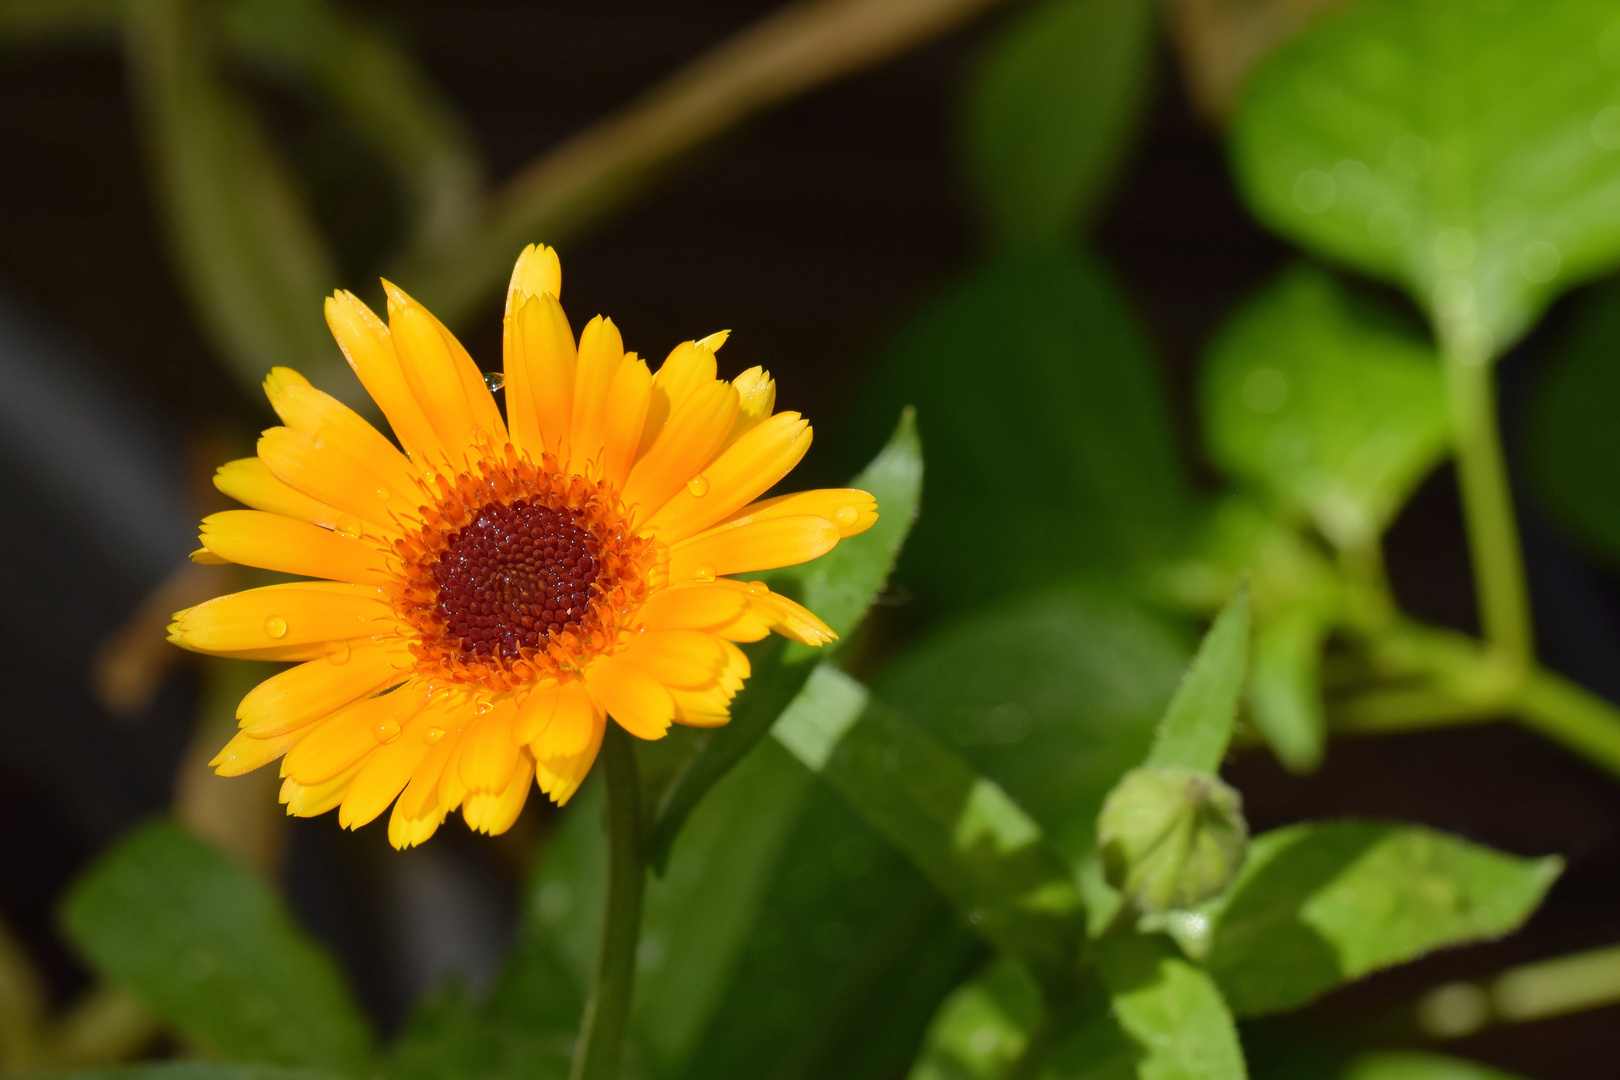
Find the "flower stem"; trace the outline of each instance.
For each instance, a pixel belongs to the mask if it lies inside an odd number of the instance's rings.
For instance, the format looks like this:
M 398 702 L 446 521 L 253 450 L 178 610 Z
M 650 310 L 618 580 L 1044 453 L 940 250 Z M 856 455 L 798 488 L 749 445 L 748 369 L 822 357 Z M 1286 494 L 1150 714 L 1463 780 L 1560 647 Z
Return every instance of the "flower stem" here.
M 637 768 L 630 736 L 610 720 L 604 738 L 601 757 L 606 785 L 606 822 L 609 846 L 608 881 L 600 950 L 570 1076 L 572 1080 L 617 1080 L 624 1038 L 629 1025 L 646 868 L 641 830 Z
M 1506 467 L 1499 434 L 1492 367 L 1484 341 L 1477 333 L 1441 333 L 1450 413 L 1456 440 L 1458 474 L 1484 637 L 1512 665 L 1526 670 L 1533 655 L 1530 607 Z

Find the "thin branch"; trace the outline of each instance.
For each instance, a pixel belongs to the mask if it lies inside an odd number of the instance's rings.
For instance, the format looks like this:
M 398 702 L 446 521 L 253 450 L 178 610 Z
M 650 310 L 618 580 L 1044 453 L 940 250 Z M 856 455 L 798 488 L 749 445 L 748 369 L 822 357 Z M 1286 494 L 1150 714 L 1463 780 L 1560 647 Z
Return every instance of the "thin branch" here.
M 661 170 L 753 116 L 833 80 L 878 63 L 967 21 L 1000 0 L 802 0 L 779 10 L 698 58 L 628 107 L 573 136 L 519 173 L 496 195 L 481 225 L 453 248 L 421 248 L 408 253 L 392 275 L 448 322 L 456 321 L 500 288 L 516 255 L 529 241 L 557 242 L 574 235 L 635 195 Z

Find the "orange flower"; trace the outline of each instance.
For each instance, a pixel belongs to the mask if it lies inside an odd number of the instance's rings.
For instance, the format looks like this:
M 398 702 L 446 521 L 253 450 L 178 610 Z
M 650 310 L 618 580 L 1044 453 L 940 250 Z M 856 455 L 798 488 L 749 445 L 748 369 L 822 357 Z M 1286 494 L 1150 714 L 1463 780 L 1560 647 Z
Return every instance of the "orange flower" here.
M 750 672 L 737 644 L 777 633 L 816 646 L 836 636 L 814 614 L 763 585 L 731 577 L 812 560 L 877 520 L 875 501 L 865 492 L 836 488 L 754 501 L 792 470 L 811 444 L 811 428 L 796 412 L 774 413 L 775 383 L 757 366 L 728 383 L 715 377 L 723 333 L 677 346 L 656 373 L 624 347 L 614 323 L 597 316 L 575 340 L 559 302 L 561 268 L 551 248 L 530 246 L 518 260 L 508 294 L 504 330 L 505 418 L 468 352 L 427 310 L 387 282 L 388 326 L 349 292 L 326 300 L 326 318 L 345 356 L 392 426 L 402 451 L 360 416 L 286 367 L 273 370 L 264 387 L 284 425 L 264 432 L 255 458 L 229 462 L 216 475 L 217 487 L 249 507 L 205 518 L 198 555 L 313 578 L 219 597 L 176 614 L 169 639 L 188 649 L 225 656 L 301 662 L 255 687 L 237 709 L 241 730 L 212 762 L 221 775 L 238 775 L 282 758 L 281 802 L 303 817 L 338 808 L 342 825 L 358 828 L 394 805 L 388 836 L 397 848 L 421 843 L 458 807 L 471 828 L 497 834 L 515 822 L 534 780 L 559 805 L 574 793 L 595 760 L 608 716 L 639 738 L 660 739 L 672 722 L 705 727 L 727 723 L 729 703 Z

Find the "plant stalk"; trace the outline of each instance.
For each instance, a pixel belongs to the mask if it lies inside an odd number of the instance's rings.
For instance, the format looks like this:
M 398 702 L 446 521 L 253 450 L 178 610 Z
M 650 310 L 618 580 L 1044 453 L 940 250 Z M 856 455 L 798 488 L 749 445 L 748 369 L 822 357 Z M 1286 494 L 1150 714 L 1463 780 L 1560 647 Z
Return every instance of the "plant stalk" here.
M 1484 639 L 1514 667 L 1527 671 L 1533 655 L 1531 613 L 1517 526 L 1499 430 L 1492 367 L 1484 339 L 1476 333 L 1441 331 L 1450 415 L 1455 434 L 1458 475 Z
M 600 949 L 570 1075 L 571 1080 L 617 1080 L 625 1035 L 628 1030 L 641 921 L 646 865 L 641 829 L 639 781 L 631 737 L 611 720 L 604 735 L 601 758 L 606 786 L 606 823 L 609 847 L 608 880 Z

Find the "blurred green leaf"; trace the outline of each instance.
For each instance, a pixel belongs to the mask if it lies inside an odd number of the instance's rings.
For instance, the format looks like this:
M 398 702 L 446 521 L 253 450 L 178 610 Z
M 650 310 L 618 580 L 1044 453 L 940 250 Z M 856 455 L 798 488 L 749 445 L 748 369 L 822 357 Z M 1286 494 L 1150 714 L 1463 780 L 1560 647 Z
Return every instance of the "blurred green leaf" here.
M 1078 251 L 1056 250 L 1001 256 L 950 287 L 913 321 L 881 360 L 868 387 L 853 406 L 848 446 L 871 446 L 900 406 L 914 403 L 929 451 L 928 505 L 896 573 L 929 608 L 955 610 L 1090 569 L 1114 572 L 1177 551 L 1191 510 L 1152 358 L 1118 288 L 1093 257 Z
M 1256 631 L 1247 694 L 1250 718 L 1284 766 L 1295 773 L 1311 772 L 1320 764 L 1324 749 L 1326 726 L 1319 682 L 1322 649 L 1329 629 L 1320 613 L 1307 604 L 1296 604 L 1271 616 Z
M 128 47 L 137 109 L 151 165 L 155 188 L 182 280 L 212 342 L 239 383 L 257 397 L 260 382 L 273 365 L 294 366 L 322 388 L 355 402 L 364 395 L 324 325 L 320 298 L 338 285 L 328 252 L 287 171 L 250 107 L 223 77 L 216 43 L 215 9 L 192 0 L 131 0 L 128 7 Z
M 1179 767 L 1213 774 L 1218 770 L 1230 739 L 1246 668 L 1250 633 L 1250 602 L 1248 588 L 1245 582 L 1220 612 L 1204 638 L 1185 677 L 1164 714 L 1144 764 L 1150 767 Z
M 230 0 L 223 8 L 224 30 L 234 51 L 273 71 L 290 75 L 321 92 L 350 127 L 374 146 L 392 166 L 408 196 L 414 222 L 412 242 L 429 245 L 453 240 L 470 227 L 480 210 L 482 171 L 470 137 L 452 108 L 407 53 L 373 25 L 324 0 Z
M 334 961 L 299 929 L 276 897 L 253 874 L 170 822 L 158 822 L 140 829 L 102 856 L 70 890 L 61 912 L 68 937 L 96 971 L 133 992 L 188 1036 L 232 1058 L 360 1072 L 370 1060 L 371 1034 Z
M 1135 1074 L 1142 1080 L 1243 1080 L 1248 1075 L 1231 1014 L 1210 975 L 1186 961 L 1165 938 L 1132 934 L 1118 934 L 1105 937 L 1097 943 L 1097 966 L 1111 993 L 1113 1011 L 1120 1027 L 1136 1045 L 1141 1056 Z
M 990 964 L 987 969 L 952 993 L 943 1003 L 931 1024 L 922 1050 L 909 1075 L 909 1080 L 997 1080 L 1006 1074 L 1023 1049 L 1042 1011 L 1042 989 L 1020 964 L 1002 956 Z
M 1343 548 L 1355 548 L 1375 541 L 1420 480 L 1439 463 L 1447 450 L 1449 427 L 1440 368 L 1430 346 L 1383 311 L 1345 291 L 1328 273 L 1300 266 L 1288 272 L 1250 301 L 1219 334 L 1204 370 L 1204 419 L 1212 454 L 1219 466 L 1268 490 L 1288 509 L 1306 513 L 1323 534 Z
M 1072 237 L 1096 210 L 1103 192 L 1115 173 L 1141 113 L 1153 56 L 1153 4 L 1145 0 L 1050 0 L 1020 15 L 993 43 L 964 102 L 964 139 L 967 158 L 998 239 L 1014 245 L 1041 244 Z
M 1618 17 L 1610 0 L 1548 0 L 1489 4 L 1456 0 L 1365 0 L 1321 21 L 1254 71 L 1245 89 L 1233 134 L 1233 155 L 1241 185 L 1262 220 L 1313 250 L 1403 285 L 1443 323 L 1475 336 L 1494 354 L 1514 342 L 1556 293 L 1613 265 L 1620 253 L 1620 60 L 1612 47 Z
M 843 638 L 849 637 L 882 589 L 917 516 L 923 473 L 923 459 L 912 410 L 905 408 L 885 447 L 848 484 L 876 497 L 880 519 L 869 530 L 844 540 L 817 560 L 763 575 L 769 586 L 807 606 Z M 817 663 L 838 645 L 818 649 L 774 638 L 750 649 L 754 673 L 731 707 L 732 722 L 720 729 L 677 735 L 668 748 L 637 747 L 641 760 L 653 766 L 650 774 L 674 773 L 658 799 L 648 848 L 653 866 L 663 867 L 688 815 L 714 784 L 749 753 L 794 698 Z
M 0 4 L 0 46 L 36 46 L 42 43 L 82 37 L 97 37 L 116 34 L 122 29 L 125 0 L 3 0 Z
M 392 1048 L 381 1074 L 388 1080 L 441 1080 L 450 1076 L 466 1080 L 567 1080 L 579 1014 L 576 1010 L 565 1027 L 525 1023 L 528 1017 L 502 1015 L 469 999 L 459 987 L 452 985 L 421 1002 Z
M 980 934 L 1025 962 L 1044 979 L 1056 980 L 1073 964 L 1084 932 L 1085 911 L 1066 863 L 1045 844 L 1041 828 L 1004 791 L 934 739 L 868 699 L 863 689 L 832 667 L 823 664 L 812 677 L 802 701 L 783 715 L 774 729 L 777 739 L 849 800 L 873 826 L 904 852 Z
M 1186 640 L 1171 627 L 1132 602 L 1098 589 L 1071 586 L 1009 601 L 962 616 L 897 656 L 874 680 L 873 691 L 885 705 L 952 748 L 979 771 L 1007 790 L 1040 824 L 1055 849 L 1076 865 L 1096 847 L 1095 819 L 1111 786 L 1147 752 L 1155 725 L 1187 664 Z
M 1374 1053 L 1363 1055 L 1352 1061 L 1337 1080 L 1520 1080 L 1513 1075 L 1466 1060 L 1425 1053 Z
M 1600 285 L 1582 303 L 1573 329 L 1549 362 L 1531 403 L 1525 441 L 1529 477 L 1544 506 L 1557 520 L 1611 562 L 1620 562 L 1620 476 L 1620 427 L 1614 420 L 1620 413 L 1620 281 Z
M 36 1080 L 339 1080 L 341 1074 L 298 1068 L 291 1068 L 269 1065 L 204 1062 L 171 1062 L 83 1072 L 30 1074 Z
M 1246 864 L 1229 892 L 1204 910 L 1210 926 L 1206 963 L 1238 1015 L 1249 1016 L 1294 1008 L 1341 983 L 1380 968 L 1404 962 L 1432 949 L 1498 936 L 1516 929 L 1537 905 L 1563 866 L 1560 858 L 1526 859 L 1505 855 L 1424 828 L 1356 822 L 1293 826 L 1263 834 L 1253 839 Z

